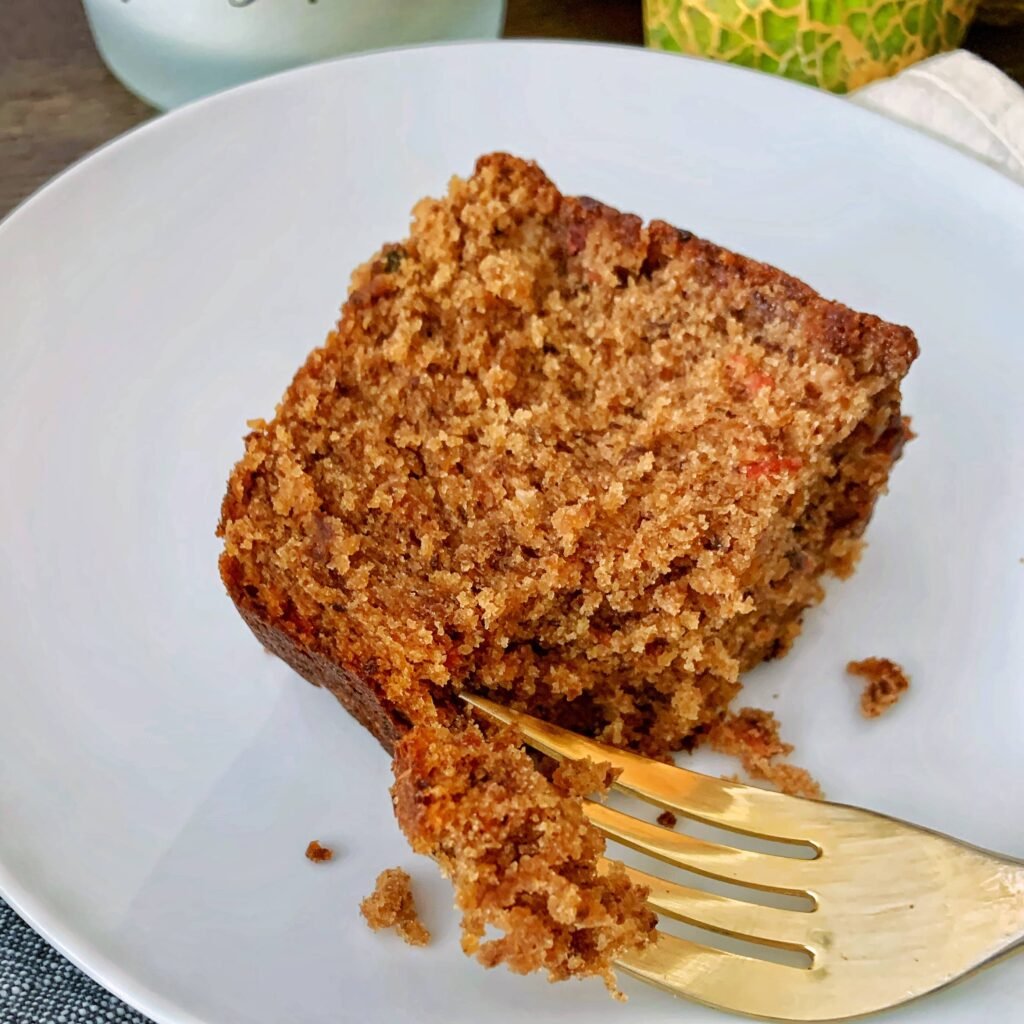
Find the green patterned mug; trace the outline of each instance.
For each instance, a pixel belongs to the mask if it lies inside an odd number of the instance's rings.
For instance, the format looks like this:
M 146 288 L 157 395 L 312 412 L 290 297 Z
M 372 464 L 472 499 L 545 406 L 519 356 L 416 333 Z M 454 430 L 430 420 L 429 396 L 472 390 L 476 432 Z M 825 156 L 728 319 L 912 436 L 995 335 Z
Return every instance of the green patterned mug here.
M 645 39 L 650 47 L 711 57 L 771 72 L 843 94 L 873 80 L 892 75 L 918 60 L 958 46 L 975 12 L 978 0 L 688 0 L 644 0 Z

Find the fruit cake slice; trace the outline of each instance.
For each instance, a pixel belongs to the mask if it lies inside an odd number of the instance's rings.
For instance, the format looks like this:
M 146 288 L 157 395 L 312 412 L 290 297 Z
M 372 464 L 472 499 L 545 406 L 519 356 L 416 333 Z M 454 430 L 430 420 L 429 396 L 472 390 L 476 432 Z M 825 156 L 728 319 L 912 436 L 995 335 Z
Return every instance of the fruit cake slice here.
M 469 180 L 453 179 L 446 198 L 419 202 L 407 240 L 387 246 L 356 272 L 337 327 L 299 370 L 270 422 L 255 422 L 223 502 L 221 574 L 235 605 L 261 641 L 309 680 L 326 687 L 391 750 L 410 727 L 463 729 L 453 695 L 464 686 L 610 742 L 660 757 L 691 742 L 720 717 L 746 668 L 787 651 L 806 608 L 821 598 L 821 574 L 850 572 L 867 522 L 908 433 L 900 408 L 900 382 L 918 351 L 912 332 L 826 300 L 793 278 L 656 220 L 648 224 L 590 199 L 563 196 L 535 164 L 503 154 L 482 156 Z M 408 740 L 403 771 L 440 749 L 433 733 L 430 742 Z M 402 824 L 416 834 L 410 800 Z M 439 753 L 433 768 L 454 772 Z

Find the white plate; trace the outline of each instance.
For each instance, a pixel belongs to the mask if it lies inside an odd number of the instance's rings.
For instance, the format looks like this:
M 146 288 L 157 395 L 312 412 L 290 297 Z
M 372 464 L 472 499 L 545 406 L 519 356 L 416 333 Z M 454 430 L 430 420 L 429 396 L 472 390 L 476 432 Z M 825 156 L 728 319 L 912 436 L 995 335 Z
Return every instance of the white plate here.
M 0 228 L 0 646 L 0 890 L 26 918 L 99 980 L 160 1022 L 336 1024 L 340 1021 L 715 1021 L 723 1018 L 627 981 L 631 1002 L 623 1010 L 596 983 L 564 985 L 483 970 L 460 954 L 447 884 L 406 848 L 390 815 L 388 758 L 336 704 L 261 651 L 224 595 L 216 572 L 218 503 L 247 418 L 268 414 L 295 368 L 331 325 L 352 268 L 384 240 L 403 237 L 411 204 L 497 147 L 538 159 L 562 188 L 684 226 L 800 275 L 823 292 L 917 329 L 923 350 L 905 391 L 917 432 L 870 529 L 870 547 L 854 580 L 834 585 L 791 656 L 751 677 L 747 700 L 778 710 L 786 733 L 832 798 L 868 805 L 1023 856 L 1024 696 L 1024 190 L 942 145 L 829 96 L 729 67 L 630 50 L 557 44 L 476 44 L 375 55 L 295 71 L 200 103 L 145 126 L 72 168 Z M 1011 1020 L 1024 993 L 1022 957 L 890 1018 L 928 1023 Z M 410 865 L 435 944 L 419 951 L 364 928 L 356 909 L 379 869 Z M 914 678 L 912 693 L 885 719 L 863 722 L 844 661 L 879 653 L 902 661 Z M 333 864 L 313 867 L 302 854 L 314 836 L 338 849 Z

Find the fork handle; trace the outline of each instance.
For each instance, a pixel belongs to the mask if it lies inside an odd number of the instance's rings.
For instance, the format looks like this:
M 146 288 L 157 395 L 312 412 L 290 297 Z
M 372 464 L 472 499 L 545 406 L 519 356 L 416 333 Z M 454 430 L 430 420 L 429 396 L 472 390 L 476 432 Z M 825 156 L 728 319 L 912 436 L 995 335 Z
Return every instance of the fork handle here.
M 993 961 L 1024 949 L 1024 861 L 1002 855 L 996 855 L 997 869 L 992 879 L 991 890 L 983 894 L 988 898 L 984 904 L 986 915 L 990 913 L 1005 927 L 1006 944 L 992 957 Z

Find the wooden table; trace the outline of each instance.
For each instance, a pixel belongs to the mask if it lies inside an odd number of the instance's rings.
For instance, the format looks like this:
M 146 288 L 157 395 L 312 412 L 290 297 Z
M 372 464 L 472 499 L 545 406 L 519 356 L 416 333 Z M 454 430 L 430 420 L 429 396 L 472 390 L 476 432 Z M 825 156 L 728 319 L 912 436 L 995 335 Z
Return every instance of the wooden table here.
M 130 94 L 108 73 L 95 51 L 80 3 L 75 0 L 0 0 L 0 216 L 78 157 L 155 114 L 150 107 Z M 593 39 L 642 44 L 641 0 L 508 0 L 506 36 Z M 1001 29 L 976 24 L 965 45 L 997 65 L 1024 84 L 1024 26 Z

